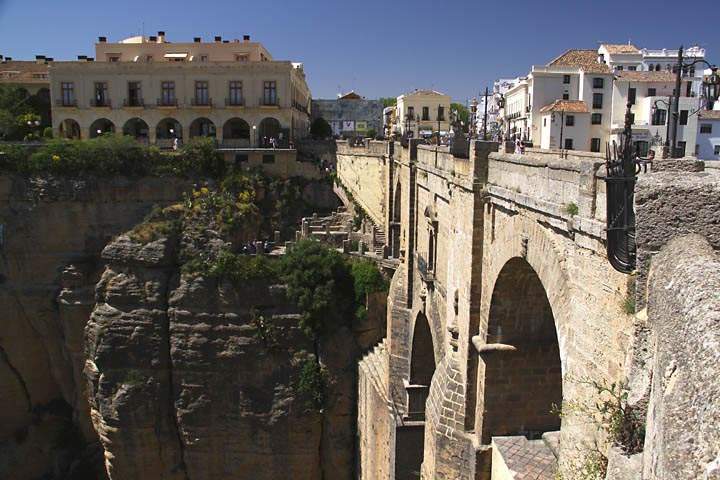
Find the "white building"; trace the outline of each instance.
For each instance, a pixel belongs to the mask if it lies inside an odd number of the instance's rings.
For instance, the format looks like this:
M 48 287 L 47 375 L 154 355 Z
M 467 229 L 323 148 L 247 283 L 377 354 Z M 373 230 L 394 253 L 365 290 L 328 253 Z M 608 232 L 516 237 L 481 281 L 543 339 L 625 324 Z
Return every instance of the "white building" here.
M 488 127 L 487 129 L 488 135 L 491 135 L 499 129 L 500 104 L 500 100 L 509 90 L 520 82 L 522 78 L 519 77 L 515 78 L 507 78 L 494 81 L 493 87 L 487 98 L 487 119 Z M 476 123 L 478 132 L 482 132 L 484 127 L 485 113 L 485 95 L 479 97 Z
M 697 139 L 697 158 L 704 160 L 720 160 L 720 110 L 700 111 L 698 122 L 699 123 Z
M 520 138 L 527 142 L 547 148 L 571 148 L 604 153 L 607 144 L 618 140 L 623 128 L 626 109 L 629 102 L 634 118 L 633 130 L 637 148 L 644 154 L 653 143 L 664 143 L 667 133 L 668 117 L 668 99 L 674 90 L 675 80 L 671 67 L 657 70 L 658 59 L 663 58 L 671 62 L 673 57 L 668 51 L 654 50 L 641 50 L 632 45 L 603 44 L 596 50 L 570 49 L 544 66 L 534 65 L 527 77 L 521 77 L 504 95 L 504 108 L 498 113 L 505 138 Z M 678 128 L 678 146 L 693 155 L 697 129 L 697 117 L 691 114 L 700 107 L 698 93 L 702 78 L 696 77 L 694 71 L 688 70 L 682 80 Z M 559 100 L 584 103 L 587 109 L 589 121 L 586 134 L 561 139 L 555 129 L 560 124 L 546 120 L 549 114 L 561 112 L 569 103 L 555 103 Z M 698 59 L 704 57 L 704 49 L 694 48 L 688 49 L 688 55 Z M 582 121 L 572 127 L 575 131 L 586 122 Z M 574 109 L 580 108 L 577 103 L 572 105 Z
M 572 100 L 557 100 L 551 104 L 544 107 L 539 111 L 542 124 L 540 148 L 547 149 L 588 150 L 590 139 L 588 135 L 590 130 L 590 111 L 584 101 Z
M 403 135 L 407 132 L 413 137 L 428 136 L 437 131 L 448 132 L 450 127 L 450 112 L 451 96 L 432 90 L 414 90 L 414 91 L 401 95 L 397 99 L 395 118 L 396 121 L 394 131 Z

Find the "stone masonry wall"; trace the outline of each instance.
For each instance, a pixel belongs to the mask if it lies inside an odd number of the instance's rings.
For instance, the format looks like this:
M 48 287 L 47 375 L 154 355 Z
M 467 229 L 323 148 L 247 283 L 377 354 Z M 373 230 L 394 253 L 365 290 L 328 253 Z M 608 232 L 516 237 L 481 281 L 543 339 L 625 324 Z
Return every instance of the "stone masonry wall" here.
M 338 151 L 337 176 L 344 186 L 353 196 L 354 201 L 358 203 L 370 217 L 375 224 L 381 227 L 385 227 L 388 198 L 386 189 L 387 165 L 384 142 L 368 142 L 369 147 L 351 147 L 345 142 L 338 142 Z M 382 144 L 378 148 L 376 144 Z

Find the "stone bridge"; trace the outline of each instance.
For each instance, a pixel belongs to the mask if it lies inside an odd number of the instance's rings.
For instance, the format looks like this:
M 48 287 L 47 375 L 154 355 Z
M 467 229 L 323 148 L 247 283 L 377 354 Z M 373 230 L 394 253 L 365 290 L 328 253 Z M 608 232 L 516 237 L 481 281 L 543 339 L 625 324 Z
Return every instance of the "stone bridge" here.
M 650 362 L 633 356 L 632 343 L 650 342 L 631 306 L 636 298 L 643 307 L 649 260 L 672 236 L 693 231 L 704 234 L 715 248 L 720 247 L 717 229 L 695 218 L 696 225 L 684 230 L 672 227 L 656 232 L 657 214 L 638 218 L 638 272 L 643 285 L 634 286 L 636 276 L 617 273 L 607 260 L 605 240 L 606 208 L 604 159 L 594 154 L 534 152 L 528 156 L 499 153 L 497 143 L 475 142 L 459 153 L 411 140 L 405 147 L 397 142 L 367 142 L 363 147 L 337 143 L 337 177 L 349 196 L 387 236 L 386 255 L 399 260 L 388 297 L 388 336 L 360 363 L 358 429 L 361 479 L 482 479 L 523 478 L 554 479 L 558 467 L 570 479 L 586 453 L 608 442 L 598 426 L 578 409 L 558 408 L 595 402 L 598 392 L 590 383 L 608 384 L 634 378 L 632 373 Z M 657 209 L 657 192 L 646 197 L 645 204 Z M 647 406 L 650 389 L 645 382 L 639 395 Z M 715 176 L 710 188 L 717 192 L 720 176 Z M 679 214 L 666 208 L 668 216 Z

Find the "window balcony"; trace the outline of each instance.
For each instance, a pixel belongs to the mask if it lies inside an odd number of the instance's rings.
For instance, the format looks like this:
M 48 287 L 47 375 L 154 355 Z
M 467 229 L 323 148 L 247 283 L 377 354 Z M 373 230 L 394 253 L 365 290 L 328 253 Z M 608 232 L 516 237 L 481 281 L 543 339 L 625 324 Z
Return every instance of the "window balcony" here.
M 144 101 L 142 98 L 128 98 L 130 99 L 125 99 L 123 102 L 123 107 L 143 107 L 145 106 Z
M 244 98 L 240 97 L 242 98 L 225 98 L 225 106 L 234 107 L 236 107 L 245 106 L 245 102 Z
M 425 414 L 426 404 L 429 394 L 429 385 L 413 385 L 405 381 L 404 384 L 407 396 L 407 410 L 406 419 L 410 421 L 425 421 Z
M 191 106 L 196 107 L 212 107 L 213 105 L 212 98 L 201 98 L 195 97 L 191 99 Z
M 178 102 L 176 98 L 158 98 L 155 104 L 159 107 L 172 107 L 177 108 L 178 106 Z
M 77 100 L 75 99 L 56 99 L 56 106 L 63 107 L 77 107 Z
M 276 107 L 280 105 L 279 100 L 277 97 L 261 97 L 259 101 L 259 105 L 262 106 L 274 106 Z
M 101 99 L 93 98 L 91 99 L 90 100 L 90 105 L 91 107 L 100 108 L 111 108 L 111 103 L 110 99 Z

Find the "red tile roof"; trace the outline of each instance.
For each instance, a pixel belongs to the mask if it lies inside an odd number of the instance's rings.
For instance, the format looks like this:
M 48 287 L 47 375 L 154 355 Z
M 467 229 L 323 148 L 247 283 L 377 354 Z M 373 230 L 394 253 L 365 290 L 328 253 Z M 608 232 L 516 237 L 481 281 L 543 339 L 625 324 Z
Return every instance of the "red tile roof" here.
M 596 50 L 580 49 L 571 49 L 552 60 L 547 66 L 560 66 L 577 67 L 589 73 L 610 73 L 610 69 L 606 64 L 598 62 L 598 54 Z
M 640 53 L 639 49 L 635 46 L 631 44 L 602 44 L 601 46 L 605 48 L 610 54 L 638 54 Z
M 560 112 L 577 113 L 589 113 L 589 109 L 584 101 L 574 100 L 555 100 L 554 102 L 541 108 L 540 113 L 554 112 L 556 111 Z
M 699 112 L 699 117 L 703 119 L 716 119 L 720 120 L 720 110 L 707 110 Z
M 671 83 L 675 81 L 676 77 L 674 73 L 666 71 L 622 71 L 617 73 L 617 79 L 620 81 L 645 82 Z

